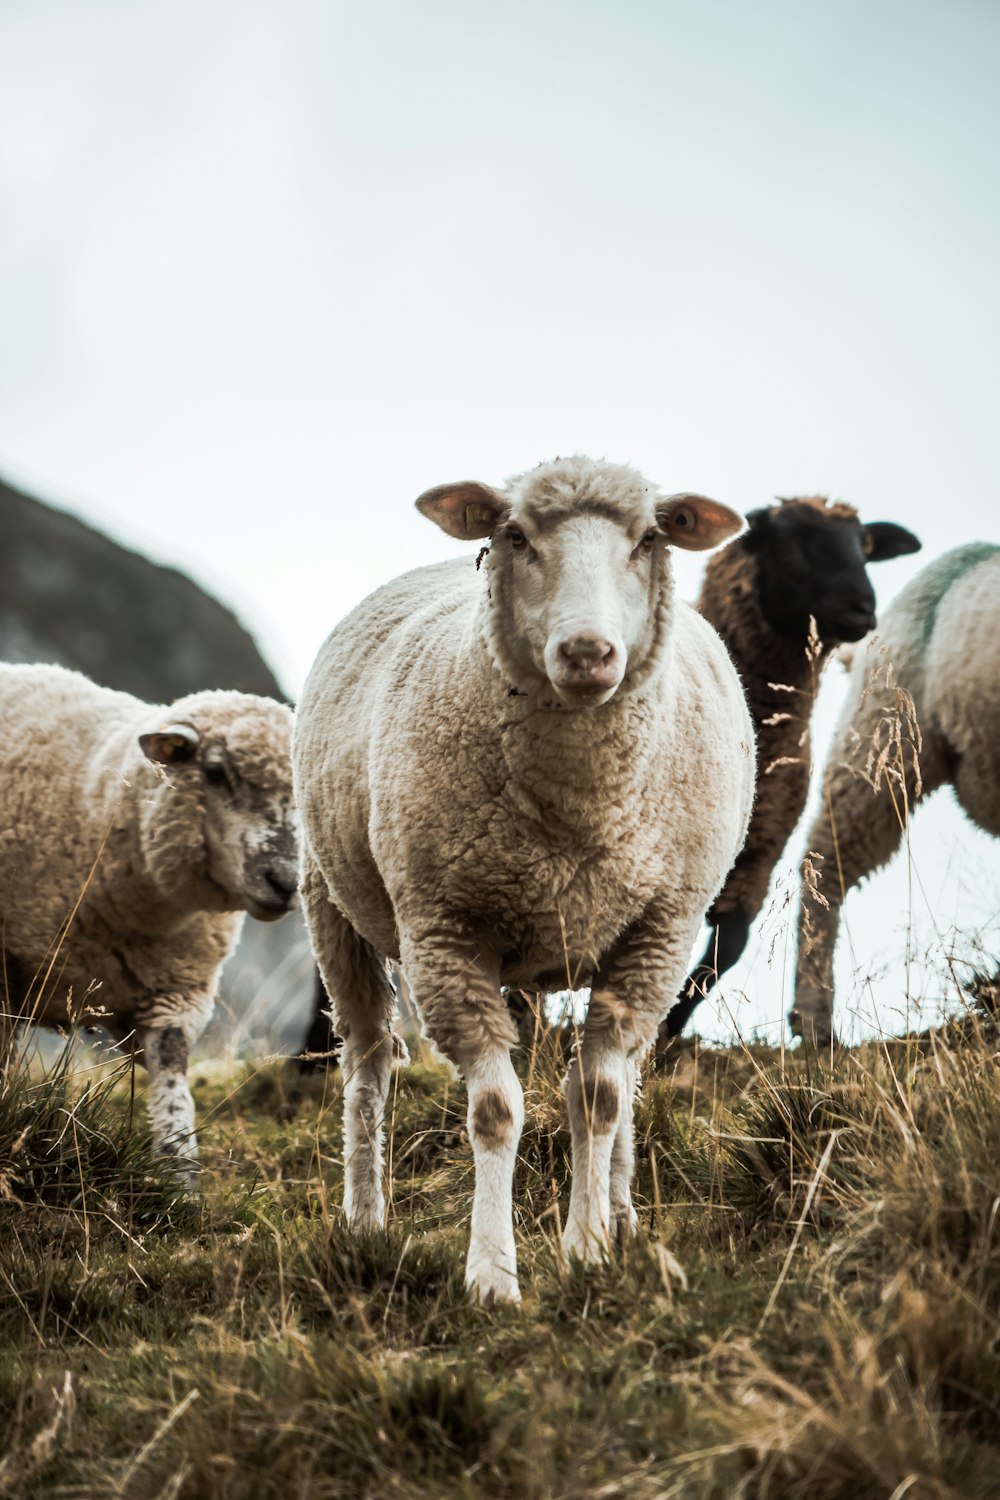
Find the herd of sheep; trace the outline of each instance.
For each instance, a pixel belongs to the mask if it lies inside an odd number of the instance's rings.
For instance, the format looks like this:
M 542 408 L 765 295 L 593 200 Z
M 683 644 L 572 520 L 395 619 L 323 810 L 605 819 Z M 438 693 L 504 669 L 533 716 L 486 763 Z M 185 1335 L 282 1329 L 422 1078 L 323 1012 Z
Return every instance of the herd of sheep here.
M 428 1037 L 464 1076 L 476 1173 L 466 1285 L 481 1300 L 518 1299 L 511 1184 L 525 1105 L 510 1055 L 517 1034 L 507 992 L 589 988 L 589 1005 L 567 1081 L 573 1176 L 563 1244 L 586 1261 L 632 1229 L 632 1099 L 643 1053 L 678 1034 L 707 990 L 740 956 L 780 855 L 805 807 L 809 778 L 808 727 L 818 673 L 835 649 L 868 636 L 877 621 L 867 564 L 919 549 L 911 532 L 816 498 L 785 501 L 747 517 L 697 494 L 664 495 L 632 468 L 577 457 L 544 463 L 498 490 L 474 481 L 442 485 L 419 497 L 418 510 L 451 537 L 478 544 L 478 554 L 417 570 L 379 589 L 334 629 L 317 658 L 295 715 L 272 700 L 218 690 L 155 708 L 56 667 L 0 665 L 0 1053 L 17 1022 L 100 1024 L 146 1064 L 154 1142 L 186 1183 L 196 1176 L 195 1118 L 185 1072 L 245 913 L 270 921 L 300 898 L 342 1049 L 346 1217 L 360 1229 L 384 1224 L 383 1120 L 392 1062 L 401 1052 L 390 963 L 405 977 Z M 1000 547 L 975 542 L 936 560 L 901 593 L 867 648 L 856 647 L 847 703 L 827 766 L 801 903 L 793 1030 L 816 1043 L 832 1039 L 832 959 L 843 895 L 895 852 L 913 804 L 947 781 L 974 822 L 1000 836 Z M 709 561 L 697 610 L 676 598 L 670 552 L 729 543 Z M 704 920 L 712 933 L 702 961 L 687 971 Z

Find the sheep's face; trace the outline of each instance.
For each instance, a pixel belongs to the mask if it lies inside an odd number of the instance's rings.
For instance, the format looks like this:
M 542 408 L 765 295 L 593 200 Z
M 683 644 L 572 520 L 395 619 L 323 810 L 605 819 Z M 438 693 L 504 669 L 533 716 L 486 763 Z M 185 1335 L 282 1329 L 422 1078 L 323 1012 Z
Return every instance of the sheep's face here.
M 819 637 L 826 645 L 857 641 L 875 627 L 875 593 L 867 573 L 867 564 L 919 550 L 920 541 L 902 526 L 881 522 L 864 525 L 851 506 L 837 504 L 827 507 L 821 499 L 787 500 L 778 506 L 754 512 L 748 518 L 750 529 L 741 543 L 757 557 L 759 602 L 767 623 L 782 637 L 805 641 L 813 616 Z
M 470 482 L 437 487 L 417 500 L 418 508 L 451 535 L 472 539 L 491 538 L 489 580 L 494 616 L 493 647 L 514 687 L 523 690 L 547 684 L 562 707 L 595 708 L 641 680 L 662 641 L 670 595 L 669 545 L 698 549 L 716 545 L 742 526 L 742 518 L 727 508 L 697 495 L 660 496 L 632 469 L 578 458 L 545 465 L 516 481 L 505 494 Z
M 186 798 L 192 824 L 189 851 L 193 877 L 198 877 L 207 909 L 244 910 L 257 919 L 270 922 L 282 916 L 296 904 L 299 875 L 299 827 L 293 799 L 290 760 L 291 711 L 277 703 L 234 695 L 214 695 L 213 711 L 170 724 L 139 738 L 146 757 L 166 767 L 171 788 Z M 232 713 L 219 712 L 218 699 L 233 698 Z M 170 827 L 171 809 L 167 806 L 164 824 Z

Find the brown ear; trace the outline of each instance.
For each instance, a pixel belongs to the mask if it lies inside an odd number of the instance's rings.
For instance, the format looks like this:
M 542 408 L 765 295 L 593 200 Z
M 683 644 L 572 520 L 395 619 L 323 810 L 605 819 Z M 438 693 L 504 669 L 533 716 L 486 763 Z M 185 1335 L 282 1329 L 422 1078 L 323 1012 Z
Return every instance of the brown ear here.
M 462 540 L 478 540 L 491 536 L 508 516 L 510 507 L 504 496 L 487 485 L 473 481 L 460 481 L 435 487 L 424 492 L 415 502 L 416 508 L 449 535 Z
M 691 550 L 703 550 L 715 547 L 737 533 L 744 525 L 742 516 L 725 505 L 697 494 L 682 493 L 666 497 L 657 504 L 656 510 L 658 523 L 671 545 Z
M 137 741 L 148 759 L 159 764 L 176 764 L 189 761 L 194 757 L 199 741 L 198 733 L 192 726 L 180 723 L 165 725 L 156 731 L 140 735 Z

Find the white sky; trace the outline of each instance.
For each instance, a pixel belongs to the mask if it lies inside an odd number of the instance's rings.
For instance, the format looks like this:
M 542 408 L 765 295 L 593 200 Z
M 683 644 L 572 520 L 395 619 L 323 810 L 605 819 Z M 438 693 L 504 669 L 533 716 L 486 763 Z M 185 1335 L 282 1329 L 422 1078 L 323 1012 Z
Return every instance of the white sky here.
M 444 556 L 450 544 L 411 509 L 425 486 L 459 475 L 496 481 L 553 453 L 580 450 L 634 462 L 669 489 L 699 489 L 746 510 L 779 493 L 828 492 L 918 531 L 926 551 L 877 570 L 884 603 L 930 555 L 975 536 L 997 537 L 1000 200 L 998 185 L 1000 10 L 992 0 L 686 0 L 394 0 L 147 4 L 132 0 L 2 0 L 0 7 L 0 471 L 163 561 L 179 564 L 236 608 L 294 694 L 328 628 L 368 590 L 405 567 Z M 914 860 L 942 929 L 987 927 L 999 948 L 997 851 L 943 799 L 917 821 Z M 870 884 L 848 907 L 862 973 L 901 950 L 909 905 L 919 949 L 935 935 L 901 868 Z M 779 1018 L 789 991 L 763 940 L 735 978 L 754 994 L 740 1022 Z M 876 987 L 884 1021 L 900 983 L 898 966 Z M 830 678 L 820 713 L 830 722 L 840 685 Z M 844 953 L 840 1006 L 856 993 Z M 694 594 L 698 569 L 685 559 L 683 587 Z

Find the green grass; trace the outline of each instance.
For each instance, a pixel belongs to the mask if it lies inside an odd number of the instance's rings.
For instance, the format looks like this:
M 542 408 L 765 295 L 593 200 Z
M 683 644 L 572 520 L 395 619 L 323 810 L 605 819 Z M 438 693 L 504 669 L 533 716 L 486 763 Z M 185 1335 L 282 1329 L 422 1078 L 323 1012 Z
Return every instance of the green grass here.
M 639 1236 L 619 1255 L 594 1270 L 562 1263 L 557 1235 L 568 1197 L 568 1134 L 554 1048 L 522 1062 L 528 1109 L 515 1188 L 523 1299 L 520 1309 L 471 1307 L 462 1286 L 472 1176 L 461 1084 L 427 1061 L 395 1074 L 390 1105 L 393 1191 L 388 1232 L 352 1239 L 340 1224 L 340 1079 L 299 1077 L 281 1062 L 237 1070 L 194 1069 L 205 1187 L 200 1203 L 180 1202 L 156 1166 L 127 1074 L 89 1082 L 60 1067 L 48 1080 L 15 1075 L 0 1083 L 0 1496 L 127 1496 L 131 1500 L 323 1500 L 327 1497 L 577 1497 L 722 1500 L 994 1500 L 1000 1493 L 1000 1059 L 991 1018 L 909 1043 L 858 1048 L 825 1061 L 759 1048 L 683 1052 L 673 1080 L 647 1079 L 637 1108 Z

